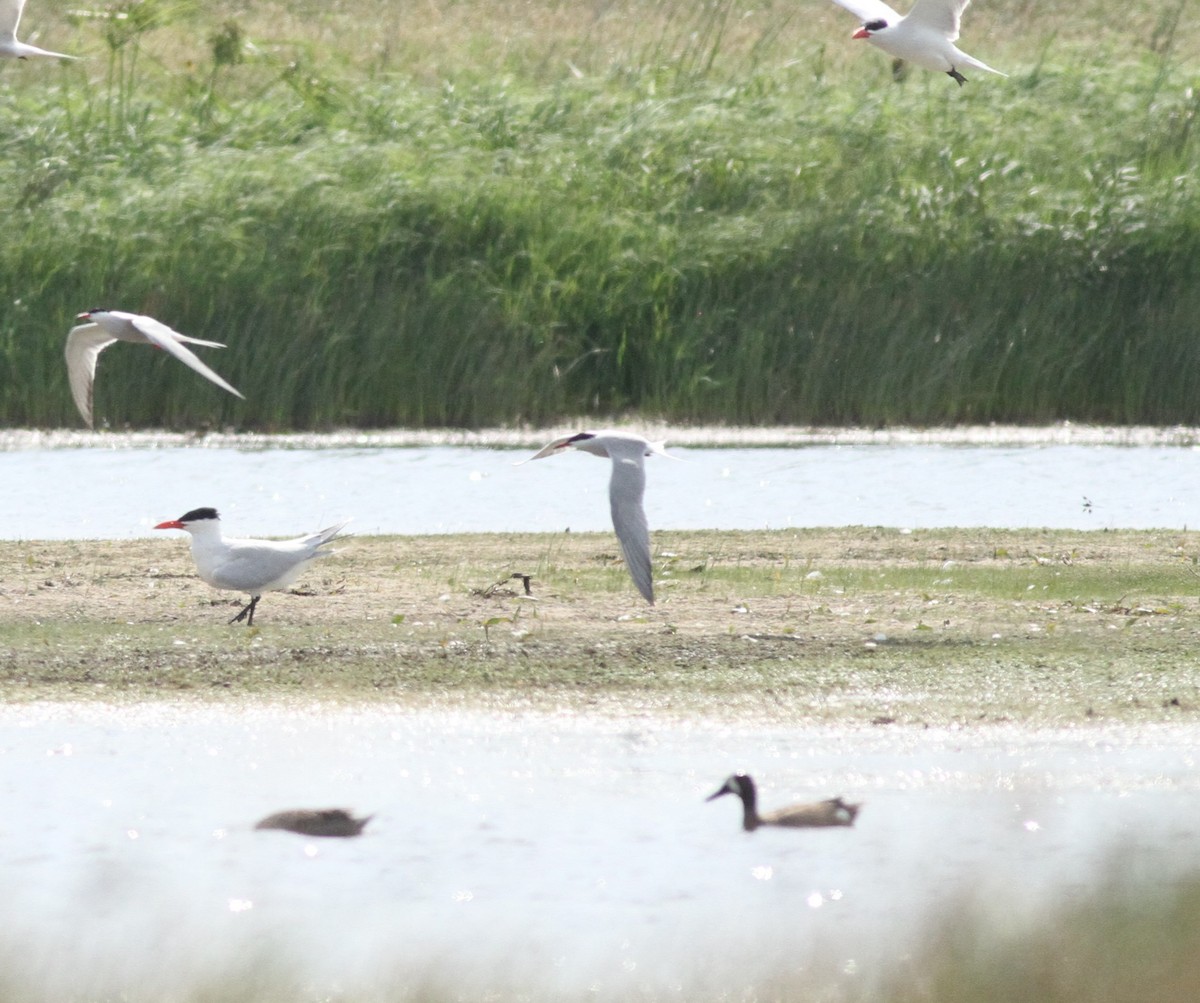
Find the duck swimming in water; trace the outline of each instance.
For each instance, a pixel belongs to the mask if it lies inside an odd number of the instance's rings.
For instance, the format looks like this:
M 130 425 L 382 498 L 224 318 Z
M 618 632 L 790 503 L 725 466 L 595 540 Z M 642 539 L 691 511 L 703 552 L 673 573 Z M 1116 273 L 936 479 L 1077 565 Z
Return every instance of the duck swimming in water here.
M 726 794 L 736 794 L 743 804 L 743 827 L 748 833 L 762 826 L 791 827 L 817 827 L 852 826 L 862 804 L 849 804 L 839 797 L 816 802 L 799 804 L 774 810 L 764 815 L 758 813 L 756 788 L 752 778 L 745 774 L 734 774 L 727 779 L 720 789 L 705 800 L 710 801 Z
M 275 829 L 289 831 L 304 835 L 323 837 L 351 837 L 360 835 L 363 829 L 373 816 L 356 818 L 344 809 L 296 809 L 278 812 L 264 818 L 257 823 L 255 828 L 261 830 Z

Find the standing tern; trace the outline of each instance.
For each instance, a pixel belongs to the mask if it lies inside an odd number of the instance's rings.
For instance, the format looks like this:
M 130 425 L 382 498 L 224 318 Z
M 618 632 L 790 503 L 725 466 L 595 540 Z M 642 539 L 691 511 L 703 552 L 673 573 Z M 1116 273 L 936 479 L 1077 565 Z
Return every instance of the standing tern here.
M 26 0 L 0 0 L 0 57 L 25 59 L 31 56 L 64 59 L 75 59 L 76 57 L 43 49 L 17 40 L 16 33 Z
M 612 460 L 612 474 L 609 487 L 610 505 L 613 524 L 629 573 L 642 596 L 653 606 L 654 601 L 648 524 L 643 505 L 645 482 L 644 457 L 655 454 L 666 456 L 663 443 L 654 443 L 634 434 L 616 431 L 586 431 L 554 440 L 529 459 L 535 460 L 572 448 Z
M 726 794 L 735 794 L 743 803 L 743 829 L 749 833 L 761 826 L 790 827 L 815 827 L 852 826 L 862 804 L 849 804 L 839 797 L 817 802 L 793 805 L 759 815 L 757 808 L 757 793 L 753 779 L 747 774 L 735 774 L 730 776 L 718 790 L 705 800 L 711 801 Z
M 967 80 L 959 71 L 959 66 L 967 66 L 1003 76 L 1008 76 L 958 49 L 953 43 L 959 38 L 961 16 L 971 0 L 917 0 L 907 16 L 901 16 L 881 0 L 834 0 L 841 6 L 862 19 L 863 25 L 851 35 L 856 39 L 865 39 L 896 58 L 910 61 L 929 70 L 946 73 L 961 86 Z
M 86 322 L 73 327 L 68 334 L 65 350 L 70 385 L 76 405 L 88 426 L 93 427 L 93 393 L 96 367 L 100 351 L 118 341 L 149 344 L 167 352 L 217 385 L 243 400 L 243 395 L 201 361 L 184 343 L 223 349 L 223 344 L 199 339 L 184 335 L 148 316 L 97 308 L 78 314 L 77 320 Z
M 161 522 L 154 529 L 181 529 L 191 534 L 191 550 L 200 578 L 214 588 L 240 591 L 251 595 L 250 601 L 229 623 L 245 621 L 252 626 L 256 605 L 264 592 L 286 589 L 314 559 L 333 553 L 321 547 L 336 537 L 345 526 L 344 522 L 309 535 L 284 541 L 225 538 L 221 532 L 219 514 L 215 508 L 205 507 L 189 511 L 178 519 Z

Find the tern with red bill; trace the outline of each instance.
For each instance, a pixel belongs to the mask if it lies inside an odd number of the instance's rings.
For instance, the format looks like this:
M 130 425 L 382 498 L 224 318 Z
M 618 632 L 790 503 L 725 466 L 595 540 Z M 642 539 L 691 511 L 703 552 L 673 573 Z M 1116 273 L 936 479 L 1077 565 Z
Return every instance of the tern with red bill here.
M 72 328 L 67 339 L 65 353 L 71 390 L 79 412 L 89 427 L 93 427 L 93 393 L 96 367 L 100 351 L 118 341 L 148 344 L 165 351 L 229 393 L 244 399 L 242 394 L 206 365 L 187 347 L 184 343 L 223 349 L 223 344 L 187 336 L 150 317 L 116 310 L 93 309 L 77 315 L 77 320 L 84 322 Z
M 255 609 L 263 593 L 285 589 L 295 581 L 311 561 L 334 552 L 321 548 L 336 537 L 345 526 L 345 522 L 306 536 L 283 541 L 226 538 L 222 534 L 217 509 L 206 507 L 191 510 L 178 519 L 159 523 L 154 529 L 181 529 L 191 534 L 191 552 L 201 579 L 214 588 L 244 592 L 251 596 L 250 601 L 230 622 L 245 621 L 252 626 Z
M 16 33 L 25 4 L 25 0 L 0 0 L 0 57 L 23 59 L 30 57 L 41 57 L 63 59 L 75 59 L 76 57 L 43 49 L 17 40 Z
M 612 461 L 612 472 L 609 488 L 611 514 L 614 527 L 629 573 L 642 596 L 653 606 L 654 600 L 649 533 L 643 502 L 645 483 L 644 458 L 651 455 L 665 455 L 664 443 L 654 443 L 638 435 L 616 431 L 586 431 L 554 440 L 529 459 L 534 460 L 555 454 L 567 449 L 577 449 Z
M 866 40 L 893 56 L 933 71 L 946 73 L 961 86 L 967 81 L 958 68 L 971 67 L 1002 76 L 1008 76 L 958 49 L 953 43 L 959 38 L 961 16 L 971 0 L 918 0 L 907 15 L 902 16 L 880 0 L 834 0 L 841 6 L 862 19 L 863 23 L 851 38 Z

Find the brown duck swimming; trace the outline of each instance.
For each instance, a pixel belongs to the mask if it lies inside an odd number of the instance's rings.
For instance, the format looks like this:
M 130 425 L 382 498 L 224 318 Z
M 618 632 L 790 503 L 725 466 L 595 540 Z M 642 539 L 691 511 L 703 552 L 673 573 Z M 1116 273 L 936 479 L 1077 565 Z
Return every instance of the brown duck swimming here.
M 263 818 L 254 827 L 260 830 L 275 829 L 284 830 L 310 836 L 327 837 L 357 837 L 373 816 L 355 818 L 348 812 L 342 809 L 296 809 L 278 812 Z
M 761 826 L 792 827 L 815 827 L 852 826 L 862 804 L 848 804 L 840 797 L 812 803 L 799 804 L 775 810 L 764 815 L 758 814 L 756 788 L 751 776 L 743 774 L 734 774 L 729 777 L 720 789 L 705 800 L 711 801 L 725 794 L 735 794 L 741 799 L 743 807 L 743 827 L 745 831 L 753 831 Z

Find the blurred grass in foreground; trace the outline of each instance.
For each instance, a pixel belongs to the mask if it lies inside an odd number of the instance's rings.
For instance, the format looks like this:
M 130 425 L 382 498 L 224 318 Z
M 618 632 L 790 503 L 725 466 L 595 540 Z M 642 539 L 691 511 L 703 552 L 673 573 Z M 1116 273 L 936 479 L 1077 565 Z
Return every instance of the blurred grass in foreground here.
M 488 975 L 467 964 L 457 976 L 445 958 L 418 960 L 364 989 L 360 971 L 329 987 L 288 956 L 284 943 L 246 943 L 244 956 L 209 960 L 165 985 L 162 975 L 109 987 L 104 972 L 76 972 L 78 983 L 90 987 L 71 996 L 75 999 L 118 999 L 132 1003 L 168 998 L 181 1003 L 221 1000 L 225 1003 L 337 1001 L 344 1003 L 433 1003 L 469 999 L 537 1003 L 541 1000 L 694 1000 L 698 1003 L 736 998 L 747 1003 L 820 1000 L 824 1003 L 1011 1003 L 1014 999 L 1047 1003 L 1192 1003 L 1200 973 L 1200 879 L 1192 876 L 1167 885 L 1159 878 L 1151 887 L 1135 888 L 1135 880 L 1111 878 L 1034 920 L 1006 921 L 978 906 L 949 904 L 944 918 L 903 961 L 853 965 L 853 972 L 837 971 L 836 959 L 814 957 L 817 947 L 791 948 L 779 974 L 733 987 L 685 978 L 668 987 L 640 981 L 634 972 L 613 980 L 614 988 L 573 994 L 560 986 L 552 991 L 534 984 L 516 984 L 511 974 Z M 0 995 L 8 1003 L 33 1003 L 60 998 L 74 983 L 67 964 L 53 976 L 54 993 L 44 992 L 40 965 L 54 962 L 56 950 L 8 948 L 0 949 L 4 964 Z M 780 931 L 778 944 L 763 943 L 764 952 L 780 952 L 788 937 Z M 1107 862 L 1117 871 L 1129 865 L 1124 854 L 1115 854 Z M 756 973 L 762 969 L 761 959 L 747 959 Z M 864 945 L 864 956 L 874 955 L 877 946 Z
M 1010 929 L 981 918 L 978 912 L 952 913 L 903 971 L 896 974 L 877 998 L 894 1003 L 1036 1000 L 1045 1003 L 1132 1003 L 1147 998 L 1178 1003 L 1195 998 L 1195 988 L 1200 982 L 1200 879 L 1194 875 L 1166 886 L 1159 871 L 1142 873 L 1122 854 L 1113 854 L 1106 863 L 1109 873 L 1094 890 L 1080 893 L 1032 924 Z

